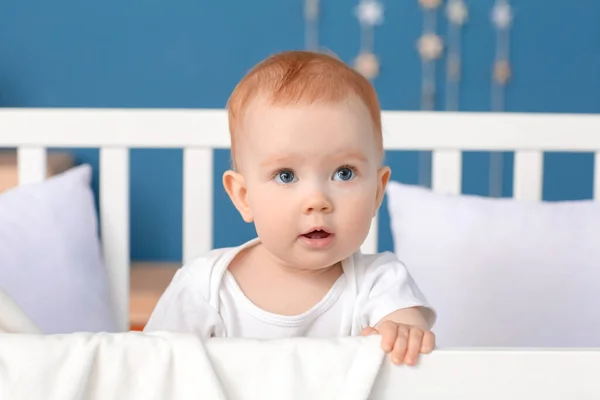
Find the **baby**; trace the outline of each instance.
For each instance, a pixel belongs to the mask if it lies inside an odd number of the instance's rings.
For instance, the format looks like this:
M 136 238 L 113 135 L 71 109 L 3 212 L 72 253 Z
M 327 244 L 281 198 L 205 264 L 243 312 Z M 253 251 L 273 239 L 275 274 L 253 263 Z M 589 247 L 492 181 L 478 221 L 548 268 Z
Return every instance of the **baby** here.
M 383 155 L 381 118 L 377 96 L 371 84 L 362 76 L 337 59 L 328 55 L 301 51 L 290 51 L 274 55 L 255 66 L 236 87 L 228 102 L 233 167 L 223 175 L 224 187 L 244 221 L 255 224 L 258 237 L 237 247 L 213 250 L 180 268 L 159 301 L 144 331 L 165 330 L 194 333 L 204 337 L 234 337 L 268 339 L 302 336 L 321 337 L 380 334 L 383 351 L 390 352 L 393 363 L 415 365 L 421 353 L 430 353 L 436 345 L 432 331 L 435 314 L 403 265 L 392 253 L 365 255 L 360 249 L 382 200 L 392 170 L 382 165 Z

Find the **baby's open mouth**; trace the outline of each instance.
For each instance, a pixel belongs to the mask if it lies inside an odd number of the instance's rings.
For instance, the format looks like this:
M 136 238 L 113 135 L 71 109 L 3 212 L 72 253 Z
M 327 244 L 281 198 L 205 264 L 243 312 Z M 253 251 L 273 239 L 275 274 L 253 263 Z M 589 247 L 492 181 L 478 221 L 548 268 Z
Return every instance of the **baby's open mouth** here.
M 301 240 L 304 244 L 310 248 L 317 249 L 324 249 L 329 247 L 333 242 L 334 238 L 334 234 L 328 231 L 326 227 L 322 227 L 316 226 L 306 233 L 300 235 Z
M 302 235 L 303 236 L 310 239 L 321 239 L 326 238 L 330 236 L 330 233 L 326 232 L 322 230 L 314 230 L 310 232 Z

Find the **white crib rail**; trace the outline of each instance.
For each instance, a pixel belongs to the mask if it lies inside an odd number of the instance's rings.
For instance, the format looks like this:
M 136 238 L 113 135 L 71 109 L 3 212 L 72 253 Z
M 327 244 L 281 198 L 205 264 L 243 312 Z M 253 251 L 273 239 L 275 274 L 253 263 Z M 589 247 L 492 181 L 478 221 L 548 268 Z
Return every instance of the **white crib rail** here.
M 99 192 L 100 223 L 102 238 L 102 245 L 105 264 L 108 269 L 110 287 L 112 298 L 112 304 L 120 329 L 124 331 L 129 329 L 130 245 L 130 232 L 129 169 L 129 149 L 120 147 L 113 148 L 101 147 L 100 152 Z
M 35 146 L 30 147 L 19 147 L 17 155 L 18 159 L 18 174 L 19 184 L 26 184 L 40 182 L 46 178 L 47 174 L 47 153 L 45 147 Z
M 527 150 L 523 151 L 519 151 L 515 153 L 514 164 L 513 197 L 519 199 L 536 201 L 541 200 L 542 196 L 543 168 L 543 153 L 539 151 Z
M 383 112 L 383 121 L 386 150 L 433 150 L 432 187 L 434 191 L 446 193 L 460 193 L 462 172 L 461 151 L 515 151 L 513 190 L 513 197 L 522 200 L 542 200 L 543 168 L 543 152 L 559 151 L 564 152 L 595 152 L 594 199 L 600 199 L 600 115 L 582 114 L 536 114 L 484 113 L 421 113 Z
M 593 193 L 594 199 L 599 200 L 600 198 L 600 151 L 595 153 L 594 164 L 594 191 Z
M 460 150 L 441 150 L 433 152 L 432 163 L 432 189 L 437 192 L 449 194 L 457 194 L 461 193 L 462 181 L 462 155 Z
M 46 147 L 100 148 L 100 208 L 103 248 L 117 314 L 122 328 L 126 329 L 128 316 L 129 260 L 129 148 L 184 148 L 183 241 L 183 257 L 185 261 L 213 247 L 213 149 L 229 149 L 227 118 L 225 110 L 50 109 L 0 109 L 0 147 L 17 147 L 19 157 L 19 182 L 23 184 L 42 181 L 46 175 Z M 543 151 L 595 152 L 594 197 L 600 199 L 600 115 L 577 115 L 406 112 L 386 111 L 382 113 L 385 150 L 433 150 L 432 187 L 436 192 L 461 193 L 462 151 L 515 151 L 514 196 L 519 199 L 540 200 L 542 192 Z M 377 252 L 377 219 L 361 249 L 366 252 Z
M 361 247 L 361 251 L 366 254 L 373 254 L 377 252 L 378 248 L 378 216 L 375 216 L 372 221 L 369 232 L 366 238 Z
M 600 398 L 600 382 L 597 378 L 600 361 L 600 349 L 594 348 L 565 349 L 561 348 L 549 349 L 505 349 L 440 349 L 425 357 L 418 368 L 396 368 L 388 363 L 384 365 L 378 377 L 378 382 L 371 393 L 373 399 L 484 400 L 564 400 L 568 399 L 587 400 Z
M 213 149 L 186 148 L 184 152 L 183 185 L 183 262 L 187 262 L 199 255 L 211 249 L 213 245 L 213 179 Z

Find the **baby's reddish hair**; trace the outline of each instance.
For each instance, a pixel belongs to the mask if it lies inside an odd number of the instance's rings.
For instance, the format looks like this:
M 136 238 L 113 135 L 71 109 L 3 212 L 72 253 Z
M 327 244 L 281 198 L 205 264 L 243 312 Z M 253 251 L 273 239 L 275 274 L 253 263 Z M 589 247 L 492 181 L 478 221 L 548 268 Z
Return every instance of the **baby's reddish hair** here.
M 353 95 L 363 101 L 369 111 L 379 144 L 382 144 L 382 134 L 380 107 L 376 92 L 370 82 L 363 76 L 335 57 L 326 54 L 306 51 L 287 51 L 273 55 L 259 63 L 248 72 L 238 84 L 231 95 L 227 103 L 229 126 L 231 136 L 232 156 L 235 152 L 235 137 L 241 124 L 245 110 L 253 99 L 260 95 L 265 95 L 272 106 L 283 106 L 293 104 L 311 104 L 318 101 L 331 102 L 337 102 L 342 101 Z

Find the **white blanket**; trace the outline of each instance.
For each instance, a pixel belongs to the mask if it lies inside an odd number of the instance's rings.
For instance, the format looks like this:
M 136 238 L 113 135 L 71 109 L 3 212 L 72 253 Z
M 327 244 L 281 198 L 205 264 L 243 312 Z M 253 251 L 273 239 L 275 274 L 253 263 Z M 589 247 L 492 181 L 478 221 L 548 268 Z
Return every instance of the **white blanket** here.
M 88 334 L 82 333 L 52 336 L 5 334 L 0 335 L 0 384 L 2 399 L 35 400 L 165 399 L 174 400 L 209 399 L 213 400 L 300 399 L 322 399 L 367 400 L 384 356 L 380 349 L 378 338 L 348 338 L 329 341 L 295 339 L 266 342 L 260 341 L 212 339 L 206 347 L 195 336 L 165 333 L 146 334 L 131 332 L 120 334 Z

